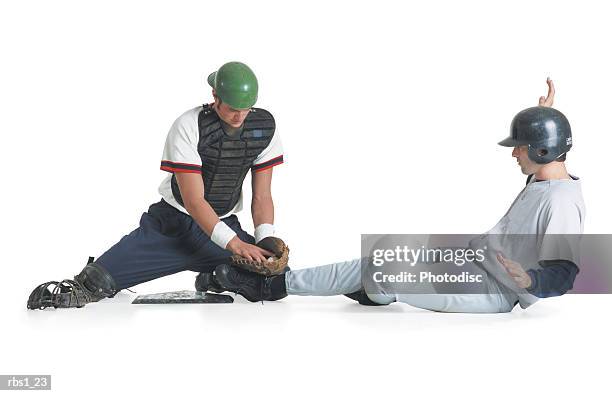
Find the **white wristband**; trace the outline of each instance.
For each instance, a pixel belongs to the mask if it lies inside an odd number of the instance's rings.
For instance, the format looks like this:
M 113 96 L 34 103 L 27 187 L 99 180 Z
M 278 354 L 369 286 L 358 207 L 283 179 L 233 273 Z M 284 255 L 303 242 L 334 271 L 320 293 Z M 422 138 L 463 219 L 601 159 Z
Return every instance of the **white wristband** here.
M 227 245 L 230 241 L 236 234 L 233 230 L 222 221 L 219 221 L 215 226 L 211 235 L 210 238 L 214 243 L 225 250 Z
M 259 242 L 263 239 L 270 236 L 274 236 L 275 232 L 275 229 L 273 224 L 264 223 L 259 225 L 255 228 L 254 235 L 256 244 L 257 243 Z

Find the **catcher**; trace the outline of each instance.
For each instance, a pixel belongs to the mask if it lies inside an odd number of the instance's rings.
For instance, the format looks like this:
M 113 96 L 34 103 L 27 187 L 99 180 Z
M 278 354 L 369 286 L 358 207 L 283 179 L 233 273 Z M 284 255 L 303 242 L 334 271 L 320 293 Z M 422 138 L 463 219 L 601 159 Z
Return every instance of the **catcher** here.
M 212 89 L 213 102 L 188 110 L 173 123 L 167 136 L 160 169 L 169 173 L 159 187 L 160 201 L 150 206 L 140 219 L 140 226 L 124 237 L 96 260 L 91 257 L 81 272 L 72 279 L 42 283 L 31 294 L 27 304 L 29 309 L 81 307 L 88 303 L 114 296 L 119 291 L 138 284 L 186 270 L 201 272 L 196 279 L 196 289 L 201 290 L 221 291 L 217 284 L 211 281 L 210 275 L 218 265 L 232 261 L 239 265 L 270 275 L 282 272 L 288 260 L 288 250 L 283 242 L 274 236 L 274 208 L 271 189 L 273 167 L 283 163 L 283 150 L 272 113 L 260 108 L 254 108 L 258 95 L 258 84 L 256 76 L 248 66 L 239 62 L 229 62 L 209 75 L 207 80 Z M 242 208 L 242 190 L 244 177 L 252 171 L 252 195 L 251 210 L 255 231 L 253 237 L 243 230 L 236 215 Z

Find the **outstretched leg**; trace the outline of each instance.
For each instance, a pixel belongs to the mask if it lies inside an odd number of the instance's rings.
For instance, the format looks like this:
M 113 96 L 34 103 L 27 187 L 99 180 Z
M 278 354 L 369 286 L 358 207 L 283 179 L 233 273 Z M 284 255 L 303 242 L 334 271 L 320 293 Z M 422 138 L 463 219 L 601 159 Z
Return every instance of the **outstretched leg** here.
M 312 296 L 327 296 L 348 294 L 360 290 L 362 286 L 361 281 L 361 259 L 353 260 L 298 270 L 290 271 L 285 274 L 285 282 L 287 293 L 291 295 Z
M 511 312 L 515 302 L 502 292 L 502 287 L 491 277 L 485 276 L 481 294 L 436 293 L 434 288 L 427 285 L 415 286 L 414 293 L 399 294 L 385 291 L 382 287 L 366 294 L 363 290 L 362 275 L 362 259 L 357 259 L 321 266 L 289 271 L 281 276 L 265 277 L 235 268 L 228 264 L 220 265 L 216 271 L 219 282 L 223 286 L 242 295 L 251 301 L 276 300 L 289 295 L 311 296 L 352 295 L 358 301 L 366 295 L 368 300 L 359 302 L 368 305 L 386 305 L 393 302 L 402 302 L 418 308 L 441 312 L 486 313 Z
M 186 270 L 201 272 L 212 272 L 216 266 L 229 261 L 231 253 L 214 244 L 191 217 L 179 211 L 163 200 L 150 206 L 148 212 L 142 215 L 139 227 L 124 237 L 94 262 L 90 262 L 74 279 L 60 282 L 49 282 L 38 287 L 33 291 L 28 303 L 28 308 L 63 307 L 81 307 L 87 303 L 97 301 L 105 297 L 111 297 L 119 291 L 144 282 Z M 242 240 L 252 243 L 255 239 L 242 230 L 236 216 L 230 216 L 222 220 L 235 231 Z M 30 300 L 41 299 L 47 303 L 31 304 Z
M 509 312 L 513 309 L 514 305 L 509 303 L 502 294 L 496 293 L 490 294 L 398 294 L 396 297 L 398 302 L 405 303 L 415 307 L 437 312 L 460 313 L 505 313 Z
M 266 277 L 237 268 L 229 264 L 224 264 L 216 268 L 216 279 L 223 288 L 240 294 L 250 301 L 275 300 L 283 298 L 289 294 L 305 296 L 318 296 L 345 295 L 369 305 L 386 305 L 393 301 L 395 297 L 380 295 L 375 303 L 369 300 L 367 295 L 362 291 L 361 272 L 361 259 L 347 261 L 321 266 L 289 271 L 284 274 L 270 277 Z

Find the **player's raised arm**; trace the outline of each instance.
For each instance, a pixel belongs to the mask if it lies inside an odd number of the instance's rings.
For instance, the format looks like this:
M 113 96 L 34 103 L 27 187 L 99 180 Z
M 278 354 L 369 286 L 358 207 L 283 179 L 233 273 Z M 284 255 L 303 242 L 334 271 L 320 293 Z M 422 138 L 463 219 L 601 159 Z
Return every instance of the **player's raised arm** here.
M 539 99 L 539 106 L 550 107 L 552 107 L 554 102 L 555 93 L 555 89 L 553 81 L 548 77 L 546 82 L 548 86 L 548 90 L 547 95 L 546 97 L 542 96 Z

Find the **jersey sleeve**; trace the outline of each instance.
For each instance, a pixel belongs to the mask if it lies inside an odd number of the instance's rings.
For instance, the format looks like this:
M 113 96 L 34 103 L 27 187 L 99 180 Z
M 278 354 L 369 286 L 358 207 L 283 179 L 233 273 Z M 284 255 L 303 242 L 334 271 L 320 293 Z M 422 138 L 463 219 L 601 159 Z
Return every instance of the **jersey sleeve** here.
M 527 272 L 532 280 L 532 285 L 526 289 L 529 293 L 537 297 L 542 298 L 554 297 L 563 295 L 573 288 L 573 283 L 580 269 L 572 262 L 561 260 L 553 260 L 539 263 L 544 267 L 538 270 L 530 269 Z
M 260 154 L 255 160 L 252 165 L 251 170 L 254 172 L 262 171 L 269 168 L 282 164 L 284 162 L 283 155 L 283 150 L 281 141 L 278 132 L 275 132 L 269 144 Z
M 570 200 L 566 199 L 559 199 L 548 202 L 543 212 L 543 216 L 545 223 L 544 234 L 543 232 L 539 256 L 539 262 L 553 260 L 565 260 L 578 265 L 580 255 L 579 250 L 580 240 L 582 232 L 581 219 L 581 213 L 577 205 Z
M 160 169 L 172 173 L 197 173 L 201 174 L 202 165 L 200 156 L 198 152 L 198 136 L 197 121 L 190 115 L 186 113 L 175 121 L 171 127 L 166 140 L 161 163 Z

